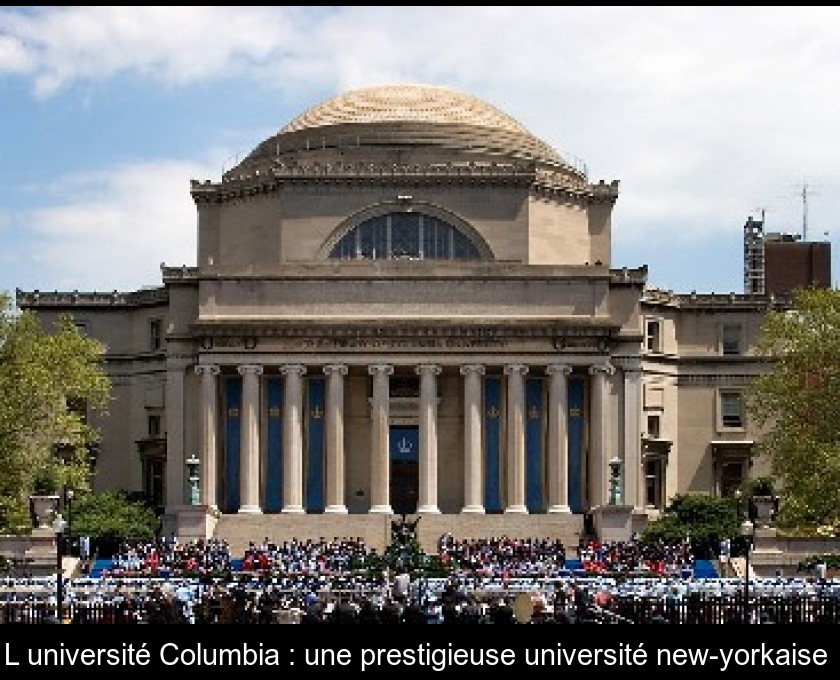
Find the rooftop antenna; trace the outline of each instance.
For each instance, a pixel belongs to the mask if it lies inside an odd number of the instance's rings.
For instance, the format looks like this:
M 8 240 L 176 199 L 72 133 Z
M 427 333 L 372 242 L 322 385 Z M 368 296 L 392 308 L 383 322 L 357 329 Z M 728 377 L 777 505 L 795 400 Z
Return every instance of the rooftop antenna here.
M 809 195 L 813 194 L 813 187 L 809 186 L 806 180 L 803 177 L 803 183 L 800 192 L 802 203 L 802 241 L 807 243 L 808 219 L 808 199 Z

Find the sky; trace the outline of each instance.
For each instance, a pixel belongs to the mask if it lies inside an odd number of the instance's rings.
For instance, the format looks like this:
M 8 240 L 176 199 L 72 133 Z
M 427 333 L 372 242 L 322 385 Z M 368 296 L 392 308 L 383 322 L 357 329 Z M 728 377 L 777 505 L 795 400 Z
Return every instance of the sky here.
M 373 7 L 369 6 L 195 7 L 30 7 L 0 6 L 0 292 L 43 290 L 113 291 L 162 285 L 160 267 L 196 264 L 196 209 L 190 195 L 190 179 L 220 181 L 222 173 L 304 110 L 349 89 L 395 83 L 425 83 L 461 89 L 501 109 L 560 152 L 585 163 L 590 182 L 619 180 L 621 186 L 613 214 L 612 267 L 649 266 L 649 286 L 681 292 L 743 292 L 743 224 L 764 214 L 766 232 L 792 233 L 832 243 L 832 280 L 840 279 L 840 44 L 838 7 Z

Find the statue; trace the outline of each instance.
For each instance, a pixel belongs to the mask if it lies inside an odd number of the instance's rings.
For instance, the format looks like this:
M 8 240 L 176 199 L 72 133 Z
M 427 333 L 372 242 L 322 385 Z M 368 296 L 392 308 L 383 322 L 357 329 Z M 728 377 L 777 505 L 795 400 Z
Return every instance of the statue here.
M 392 528 L 392 543 L 403 546 L 406 546 L 417 541 L 417 526 L 419 522 L 419 517 L 413 521 L 408 521 L 404 512 L 399 520 L 392 520 L 391 524 Z

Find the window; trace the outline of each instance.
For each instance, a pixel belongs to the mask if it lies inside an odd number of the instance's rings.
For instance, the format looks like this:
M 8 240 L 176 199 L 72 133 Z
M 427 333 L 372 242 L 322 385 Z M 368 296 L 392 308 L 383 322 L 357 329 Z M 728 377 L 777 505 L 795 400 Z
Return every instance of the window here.
M 455 227 L 438 218 L 416 212 L 401 212 L 374 217 L 359 224 L 344 235 L 332 249 L 330 259 L 362 259 L 457 260 L 480 259 L 479 249 L 467 236 Z
M 159 319 L 151 319 L 149 326 L 150 351 L 159 351 L 162 346 L 162 321 Z
M 646 507 L 660 509 L 664 509 L 664 474 L 665 460 L 658 457 L 653 457 L 645 460 L 645 503 Z
M 165 491 L 165 459 L 155 456 L 148 456 L 143 459 L 143 489 L 146 496 L 155 506 L 161 507 L 164 505 Z
M 659 439 L 661 432 L 661 420 L 660 415 L 647 415 L 647 434 L 650 438 Z
M 746 477 L 746 466 L 745 461 L 727 461 L 722 463 L 720 467 L 719 490 L 720 497 L 732 497 L 737 489 L 741 488 Z
M 662 320 L 657 318 L 648 318 L 645 322 L 645 347 L 648 352 L 657 353 L 662 353 Z
M 720 407 L 720 426 L 723 428 L 744 428 L 745 424 L 745 417 L 743 400 L 741 391 L 722 391 L 719 393 Z
M 74 321 L 74 325 L 77 331 L 81 335 L 88 335 L 88 323 L 85 321 Z
M 740 324 L 726 323 L 721 326 L 721 353 L 724 355 L 736 355 L 741 354 L 741 341 L 742 329 Z
M 161 436 L 161 416 L 158 414 L 151 414 L 147 416 L 147 433 L 149 438 L 157 438 Z

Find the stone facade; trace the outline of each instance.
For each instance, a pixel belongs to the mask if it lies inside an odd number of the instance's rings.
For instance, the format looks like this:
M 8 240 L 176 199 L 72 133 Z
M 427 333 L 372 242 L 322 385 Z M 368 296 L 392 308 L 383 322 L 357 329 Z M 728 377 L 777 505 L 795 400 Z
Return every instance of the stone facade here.
M 144 490 L 166 508 L 173 527 L 188 525 L 208 534 L 232 515 L 300 515 L 299 532 L 382 532 L 379 520 L 353 521 L 353 517 L 418 511 L 438 528 L 480 534 L 481 515 L 523 515 L 507 525 L 522 533 L 579 525 L 582 515 L 609 502 L 613 459 L 619 460 L 621 502 L 639 519 L 654 515 L 678 492 L 728 493 L 751 469 L 754 432 L 739 401 L 740 390 L 765 366 L 749 353 L 771 300 L 760 296 L 681 294 L 649 289 L 646 268 L 616 268 L 611 261 L 611 211 L 618 197 L 618 181 L 596 181 L 493 106 L 447 88 L 396 86 L 350 92 L 316 106 L 263 143 L 219 181 L 192 181 L 198 232 L 196 267 L 163 267 L 161 287 L 124 294 L 18 292 L 18 305 L 37 311 L 45 323 L 69 311 L 85 331 L 105 341 L 116 400 L 104 420 L 95 487 Z M 207 520 L 196 521 L 184 464 L 193 454 L 200 459 L 200 498 Z M 487 532 L 502 524 L 487 518 Z

